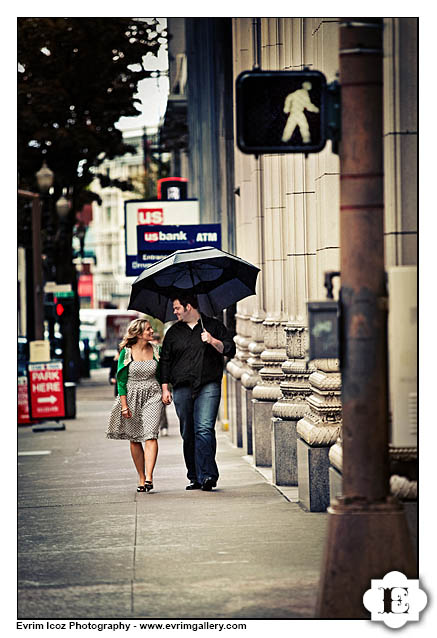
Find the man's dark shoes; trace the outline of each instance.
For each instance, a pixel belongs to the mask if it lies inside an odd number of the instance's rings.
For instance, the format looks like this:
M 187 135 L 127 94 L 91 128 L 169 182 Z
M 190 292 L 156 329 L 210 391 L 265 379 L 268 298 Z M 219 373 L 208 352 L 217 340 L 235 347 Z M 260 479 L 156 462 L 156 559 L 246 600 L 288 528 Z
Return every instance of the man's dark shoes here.
M 192 490 L 201 489 L 201 487 L 202 487 L 200 483 L 196 481 L 191 481 L 186 487 L 185 489 L 188 490 Z
M 216 487 L 216 480 L 211 477 L 207 477 L 203 482 L 201 488 L 202 486 L 202 490 L 206 491 L 210 491 L 213 489 L 212 488 Z

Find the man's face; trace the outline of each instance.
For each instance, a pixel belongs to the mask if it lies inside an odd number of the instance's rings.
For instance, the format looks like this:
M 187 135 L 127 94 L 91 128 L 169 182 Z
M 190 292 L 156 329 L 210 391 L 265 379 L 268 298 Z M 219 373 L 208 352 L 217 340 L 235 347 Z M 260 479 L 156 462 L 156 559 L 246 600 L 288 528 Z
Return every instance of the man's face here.
M 181 304 L 179 300 L 174 300 L 173 305 L 173 309 L 174 313 L 179 321 L 186 321 L 188 315 L 191 309 L 191 308 L 190 304 L 187 304 L 186 308 Z

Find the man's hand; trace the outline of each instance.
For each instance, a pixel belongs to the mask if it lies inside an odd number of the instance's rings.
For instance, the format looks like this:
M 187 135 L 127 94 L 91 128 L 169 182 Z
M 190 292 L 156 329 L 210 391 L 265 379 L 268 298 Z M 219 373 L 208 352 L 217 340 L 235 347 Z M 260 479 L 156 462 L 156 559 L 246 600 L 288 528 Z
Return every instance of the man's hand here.
M 224 349 L 224 345 L 221 341 L 214 338 L 208 331 L 204 330 L 201 334 L 201 338 L 203 342 L 207 343 L 214 347 L 218 352 L 222 354 Z
M 172 400 L 172 396 L 170 390 L 166 387 L 163 386 L 162 389 L 162 402 L 164 405 L 168 405 L 171 404 Z

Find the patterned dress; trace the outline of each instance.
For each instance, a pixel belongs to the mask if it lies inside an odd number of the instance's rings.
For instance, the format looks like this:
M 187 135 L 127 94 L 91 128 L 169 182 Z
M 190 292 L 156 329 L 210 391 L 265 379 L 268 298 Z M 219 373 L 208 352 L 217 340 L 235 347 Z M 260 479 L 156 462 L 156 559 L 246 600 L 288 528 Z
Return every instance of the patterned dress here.
M 123 417 L 121 413 L 121 402 L 118 396 L 112 408 L 106 433 L 106 437 L 110 439 L 123 439 L 135 442 L 142 442 L 146 440 L 158 438 L 160 421 L 163 409 L 161 388 L 155 376 L 157 364 L 156 359 L 145 361 L 132 361 L 129 365 L 127 385 L 127 404 L 132 414 L 130 418 Z

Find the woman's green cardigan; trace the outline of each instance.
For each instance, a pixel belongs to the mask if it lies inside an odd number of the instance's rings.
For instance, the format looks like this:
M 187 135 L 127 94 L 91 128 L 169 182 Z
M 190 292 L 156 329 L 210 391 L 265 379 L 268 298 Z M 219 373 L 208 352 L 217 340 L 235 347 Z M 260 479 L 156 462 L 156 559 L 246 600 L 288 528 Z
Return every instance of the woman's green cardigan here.
M 127 390 L 128 368 L 133 359 L 132 357 L 131 348 L 126 347 L 121 350 L 119 357 L 116 376 L 118 396 L 122 396 L 127 394 Z M 153 351 L 153 359 L 157 360 L 156 376 L 158 383 L 160 383 L 159 368 L 159 362 L 161 351 L 161 346 L 153 345 L 152 343 Z

